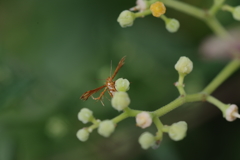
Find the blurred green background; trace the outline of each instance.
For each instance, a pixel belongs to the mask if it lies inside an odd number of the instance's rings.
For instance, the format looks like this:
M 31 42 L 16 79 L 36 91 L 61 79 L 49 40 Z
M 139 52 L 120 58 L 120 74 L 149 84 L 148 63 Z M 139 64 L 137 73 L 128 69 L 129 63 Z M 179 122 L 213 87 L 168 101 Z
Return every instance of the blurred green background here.
M 134 6 L 136 1 L 106 0 L 99 1 L 67 0 L 50 1 L 46 0 L 0 0 L 0 7 L 0 156 L 0 160 L 90 160 L 96 159 L 105 160 L 119 159 L 140 160 L 153 160 L 157 159 L 168 160 L 227 160 L 240 160 L 239 148 L 240 144 L 240 120 L 230 123 L 223 119 L 220 111 L 215 107 L 205 102 L 187 104 L 161 118 L 164 124 L 170 124 L 184 119 L 189 125 L 188 136 L 180 142 L 174 142 L 164 135 L 164 139 L 158 149 L 143 150 L 138 143 L 138 138 L 142 132 L 147 131 L 155 132 L 154 125 L 146 131 L 136 127 L 134 118 L 130 118 L 120 123 L 111 138 L 104 138 L 94 131 L 87 142 L 80 142 L 76 137 L 76 132 L 85 125 L 78 121 L 77 116 L 80 109 L 84 107 L 93 110 L 96 118 L 103 119 L 110 119 L 120 114 L 110 106 L 110 102 L 106 99 L 104 100 L 105 106 L 90 99 L 84 103 L 78 98 L 86 91 L 101 86 L 109 75 L 112 60 L 113 70 L 123 56 L 127 56 L 126 63 L 116 76 L 126 78 L 131 82 L 131 88 L 128 93 L 131 99 L 131 108 L 152 111 L 168 103 L 177 97 L 178 93 L 173 83 L 177 81 L 178 76 L 174 66 L 180 56 L 187 56 L 194 62 L 194 71 L 186 77 L 186 90 L 190 93 L 200 92 L 222 68 L 227 64 L 227 60 L 210 60 L 203 57 L 199 52 L 199 46 L 207 36 L 212 34 L 211 30 L 202 22 L 187 15 L 168 8 L 166 16 L 176 18 L 181 22 L 181 29 L 176 33 L 172 34 L 166 31 L 162 20 L 150 16 L 135 20 L 133 27 L 122 29 L 116 21 L 121 11 Z M 225 103 L 231 103 L 240 104 L 240 72 L 238 71 L 215 91 L 213 95 Z M 239 25 L 239 22 L 234 21 L 230 13 L 222 12 L 217 15 L 222 24 L 228 28 Z M 184 0 L 184 2 L 206 9 L 211 5 L 212 1 L 204 0 Z M 234 5 L 239 5 L 240 1 L 230 1 Z

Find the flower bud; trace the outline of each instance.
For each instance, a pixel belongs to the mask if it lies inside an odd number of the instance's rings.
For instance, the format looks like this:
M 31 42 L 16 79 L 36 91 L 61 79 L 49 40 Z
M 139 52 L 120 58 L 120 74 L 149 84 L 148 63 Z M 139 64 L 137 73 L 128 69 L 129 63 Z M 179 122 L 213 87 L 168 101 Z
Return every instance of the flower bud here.
M 113 122 L 110 120 L 105 120 L 101 122 L 100 123 L 98 129 L 98 133 L 103 136 L 105 137 L 109 137 L 114 131 L 115 130 L 115 126 Z
M 111 101 L 111 103 L 113 107 L 114 108 L 119 111 L 121 111 L 125 108 L 128 107 L 129 103 L 130 105 L 130 99 L 127 93 L 125 92 L 115 92 L 115 93 Z
M 144 112 L 139 113 L 136 117 L 136 121 L 137 125 L 138 126 L 144 129 L 145 128 L 149 127 L 152 123 L 152 118 L 149 113 L 144 111 Z
M 236 20 L 240 21 L 240 6 L 238 6 L 234 8 L 232 14 L 233 14 L 233 18 Z
M 230 122 L 235 120 L 236 118 L 240 118 L 240 116 L 238 112 L 238 108 L 237 105 L 233 104 L 231 105 L 227 108 L 225 112 L 225 116 L 226 120 Z
M 164 4 L 161 2 L 158 1 L 154 3 L 150 6 L 150 9 L 152 13 L 153 16 L 155 17 L 159 17 L 166 12 L 166 8 Z
M 81 122 L 82 120 L 82 124 L 83 122 L 84 124 L 88 122 L 93 118 L 93 114 L 92 111 L 86 108 L 82 108 L 78 114 L 78 118 Z
M 182 140 L 186 135 L 187 127 L 187 123 L 183 121 L 182 121 L 175 123 L 170 126 L 169 129 L 168 134 L 169 132 L 169 136 L 172 140 L 177 141 Z
M 152 134 L 148 132 L 144 132 L 144 134 L 143 132 L 139 138 L 139 140 L 138 140 L 140 144 L 143 149 L 147 149 L 152 146 L 154 146 L 155 142 L 155 138 Z
M 78 131 L 76 135 L 79 140 L 83 142 L 88 140 L 89 135 L 89 131 L 88 133 L 87 129 L 84 128 L 79 130 Z
M 117 91 L 120 91 L 125 92 L 129 90 L 129 88 L 130 82 L 126 79 L 120 78 L 116 80 L 115 83 L 115 87 Z
M 193 65 L 192 61 L 188 58 L 184 56 L 182 56 L 175 65 L 175 69 L 181 74 L 185 74 L 183 75 L 189 74 L 192 70 L 193 69 Z
M 137 5 L 134 7 L 130 8 L 130 11 L 137 11 L 141 12 L 145 11 L 148 7 L 147 1 L 145 0 L 137 0 L 136 3 Z
M 166 26 L 166 28 L 169 32 L 173 33 L 177 31 L 178 31 L 178 30 L 180 26 L 180 24 L 178 20 L 171 18 L 173 19 L 169 19 L 169 20 L 165 22 Z
M 119 23 L 122 28 L 123 26 L 123 28 L 132 26 L 135 19 L 135 15 L 134 13 L 127 10 L 123 11 L 122 11 L 119 16 L 117 20 Z

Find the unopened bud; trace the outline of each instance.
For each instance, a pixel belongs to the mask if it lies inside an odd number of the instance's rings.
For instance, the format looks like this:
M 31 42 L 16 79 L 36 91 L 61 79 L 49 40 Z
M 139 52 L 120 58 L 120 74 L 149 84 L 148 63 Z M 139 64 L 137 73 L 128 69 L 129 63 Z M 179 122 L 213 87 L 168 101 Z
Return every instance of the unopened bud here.
M 169 132 L 169 136 L 172 140 L 177 141 L 182 140 L 186 135 L 187 127 L 187 123 L 183 121 L 182 121 L 175 123 L 170 126 L 169 129 L 168 134 Z
M 123 28 L 132 26 L 135 19 L 135 14 L 133 12 L 126 10 L 124 11 L 122 11 L 119 16 L 117 20 L 119 23 L 122 28 L 123 26 Z
M 238 106 L 234 104 L 231 105 L 227 108 L 225 112 L 225 116 L 226 120 L 230 122 L 235 120 L 236 118 L 240 118 L 240 116 L 238 112 Z
M 233 18 L 236 20 L 240 21 L 240 6 L 238 6 L 234 8 L 232 14 L 233 14 Z
M 161 2 L 158 1 L 154 3 L 150 6 L 150 9 L 152 13 L 153 16 L 158 17 L 159 17 L 166 12 L 166 8 L 164 4 Z
M 140 144 L 143 149 L 148 149 L 150 147 L 154 146 L 155 142 L 155 138 L 152 134 L 148 132 L 144 132 L 144 134 L 143 132 L 139 138 L 139 140 L 138 140 Z
M 82 123 L 86 123 L 90 121 L 93 117 L 93 115 L 92 111 L 86 108 L 82 108 L 78 114 L 78 118 L 81 122 L 82 120 Z
M 169 19 L 165 22 L 166 28 L 167 30 L 172 33 L 177 32 L 180 26 L 180 24 L 178 20 L 171 18 L 173 19 Z
M 115 126 L 113 122 L 110 120 L 105 120 L 101 122 L 100 123 L 98 129 L 98 133 L 103 136 L 105 137 L 109 137 L 114 131 L 115 130 Z
M 136 117 L 136 121 L 137 125 L 138 126 L 144 129 L 145 128 L 149 127 L 152 123 L 152 118 L 149 113 L 144 111 L 144 112 L 139 113 Z
M 129 90 L 129 88 L 130 82 L 126 79 L 120 78 L 116 80 L 115 83 L 115 87 L 117 91 L 120 91 L 125 92 Z
M 83 128 L 84 129 L 80 129 L 77 133 L 76 135 L 79 140 L 83 142 L 88 140 L 89 135 L 89 131 L 88 133 L 87 129 Z
M 189 74 L 192 70 L 193 69 L 193 65 L 192 61 L 188 58 L 184 56 L 182 56 L 175 65 L 175 69 L 181 74 L 185 74 L 183 75 Z
M 115 93 L 111 101 L 111 103 L 113 107 L 114 108 L 119 111 L 121 111 L 127 107 L 128 107 L 128 106 L 130 103 L 130 99 L 127 93 L 125 92 L 115 92 Z

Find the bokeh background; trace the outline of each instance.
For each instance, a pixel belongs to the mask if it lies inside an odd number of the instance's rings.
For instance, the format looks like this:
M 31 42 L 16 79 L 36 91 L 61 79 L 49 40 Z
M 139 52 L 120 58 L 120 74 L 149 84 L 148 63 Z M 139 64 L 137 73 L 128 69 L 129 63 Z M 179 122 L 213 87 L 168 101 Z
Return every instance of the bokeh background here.
M 104 99 L 105 107 L 91 99 L 85 102 L 78 99 L 85 91 L 99 87 L 110 74 L 111 62 L 114 69 L 122 57 L 126 55 L 126 62 L 119 72 L 117 77 L 127 78 L 131 83 L 131 88 L 128 93 L 131 99 L 131 108 L 152 111 L 168 103 L 177 97 L 178 93 L 173 83 L 177 81 L 178 76 L 173 67 L 180 56 L 187 56 L 194 62 L 194 71 L 186 77 L 186 90 L 190 93 L 200 92 L 227 63 L 228 59 L 209 59 L 202 55 L 199 49 L 205 38 L 211 35 L 212 31 L 201 21 L 169 8 L 167 10 L 167 16 L 178 19 L 182 26 L 177 33 L 172 34 L 166 31 L 162 20 L 149 16 L 137 19 L 132 27 L 123 29 L 119 25 L 116 20 L 120 12 L 135 5 L 135 1 L 99 0 L 86 1 L 82 0 L 60 0 L 56 1 L 42 0 L 0 0 L 0 160 L 91 160 L 95 159 L 104 160 L 119 160 L 123 159 L 136 160 L 153 160 L 157 159 L 168 160 L 227 160 L 240 160 L 239 148 L 240 144 L 240 120 L 231 123 L 222 118 L 221 112 L 214 106 L 205 102 L 186 104 L 161 118 L 162 122 L 169 125 L 180 120 L 185 120 L 189 126 L 187 138 L 179 142 L 174 142 L 165 135 L 163 141 L 158 149 L 143 150 L 138 143 L 138 138 L 143 131 L 155 132 L 154 126 L 144 130 L 136 127 L 134 118 L 130 118 L 119 123 L 113 135 L 109 138 L 104 138 L 94 131 L 87 142 L 80 142 L 76 137 L 76 132 L 85 125 L 78 121 L 77 116 L 80 109 L 84 107 L 93 110 L 95 117 L 101 119 L 110 119 L 120 114 L 111 107 L 109 100 Z M 240 104 L 240 72 L 238 71 L 212 94 L 225 103 L 231 103 Z M 222 24 L 228 28 L 238 26 L 240 22 L 235 21 L 229 12 L 222 12 L 217 15 Z M 185 2 L 206 9 L 211 5 L 212 1 L 204 0 L 182 0 Z M 239 1 L 226 1 L 233 5 L 240 5 Z

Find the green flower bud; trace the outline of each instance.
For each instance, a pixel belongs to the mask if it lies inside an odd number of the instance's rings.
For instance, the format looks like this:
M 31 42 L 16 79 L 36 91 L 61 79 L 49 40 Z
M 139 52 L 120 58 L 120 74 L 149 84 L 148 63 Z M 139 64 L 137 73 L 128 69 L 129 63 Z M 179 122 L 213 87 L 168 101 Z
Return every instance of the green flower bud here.
M 129 103 L 130 105 L 130 99 L 127 93 L 125 92 L 115 92 L 113 97 L 111 101 L 111 103 L 113 107 L 114 108 L 119 111 L 121 111 L 125 108 L 128 107 Z
M 115 83 L 115 87 L 117 91 L 120 91 L 125 92 L 129 90 L 129 88 L 130 82 L 126 79 L 120 78 L 116 80 Z
M 82 108 L 78 114 L 78 118 L 81 122 L 82 120 L 82 124 L 83 122 L 84 124 L 88 122 L 93 118 L 93 114 L 92 111 L 86 108 Z
M 193 69 L 193 65 L 192 61 L 188 58 L 184 56 L 182 56 L 175 65 L 175 69 L 181 74 L 185 74 L 183 75 L 189 74 L 192 70 Z
M 170 20 L 166 21 L 166 28 L 169 32 L 173 33 L 177 31 L 178 31 L 178 30 L 180 26 L 180 24 L 178 20 L 174 19 L 168 19 Z
M 101 122 L 100 123 L 98 129 L 98 133 L 103 136 L 105 137 L 109 137 L 114 131 L 115 130 L 115 126 L 113 122 L 110 120 L 105 120 Z
M 186 135 L 187 127 L 187 123 L 183 121 L 182 121 L 175 123 L 170 126 L 169 129 L 168 134 L 169 132 L 169 136 L 172 140 L 177 141 L 182 140 Z
M 154 146 L 155 141 L 155 137 L 150 133 L 148 132 L 144 132 L 144 134 L 143 132 L 139 138 L 139 140 L 138 140 L 140 144 L 143 149 L 148 149 L 150 147 Z
M 235 7 L 232 13 L 233 14 L 233 18 L 236 20 L 240 21 L 240 6 L 236 6 L 238 7 Z
M 87 129 L 84 128 L 79 130 L 78 131 L 76 135 L 79 140 L 83 142 L 88 140 L 89 135 L 89 131 L 88 133 Z
M 122 11 L 119 16 L 117 20 L 119 23 L 122 28 L 123 26 L 123 28 L 132 26 L 135 19 L 135 15 L 134 13 L 127 10 L 123 11 Z

